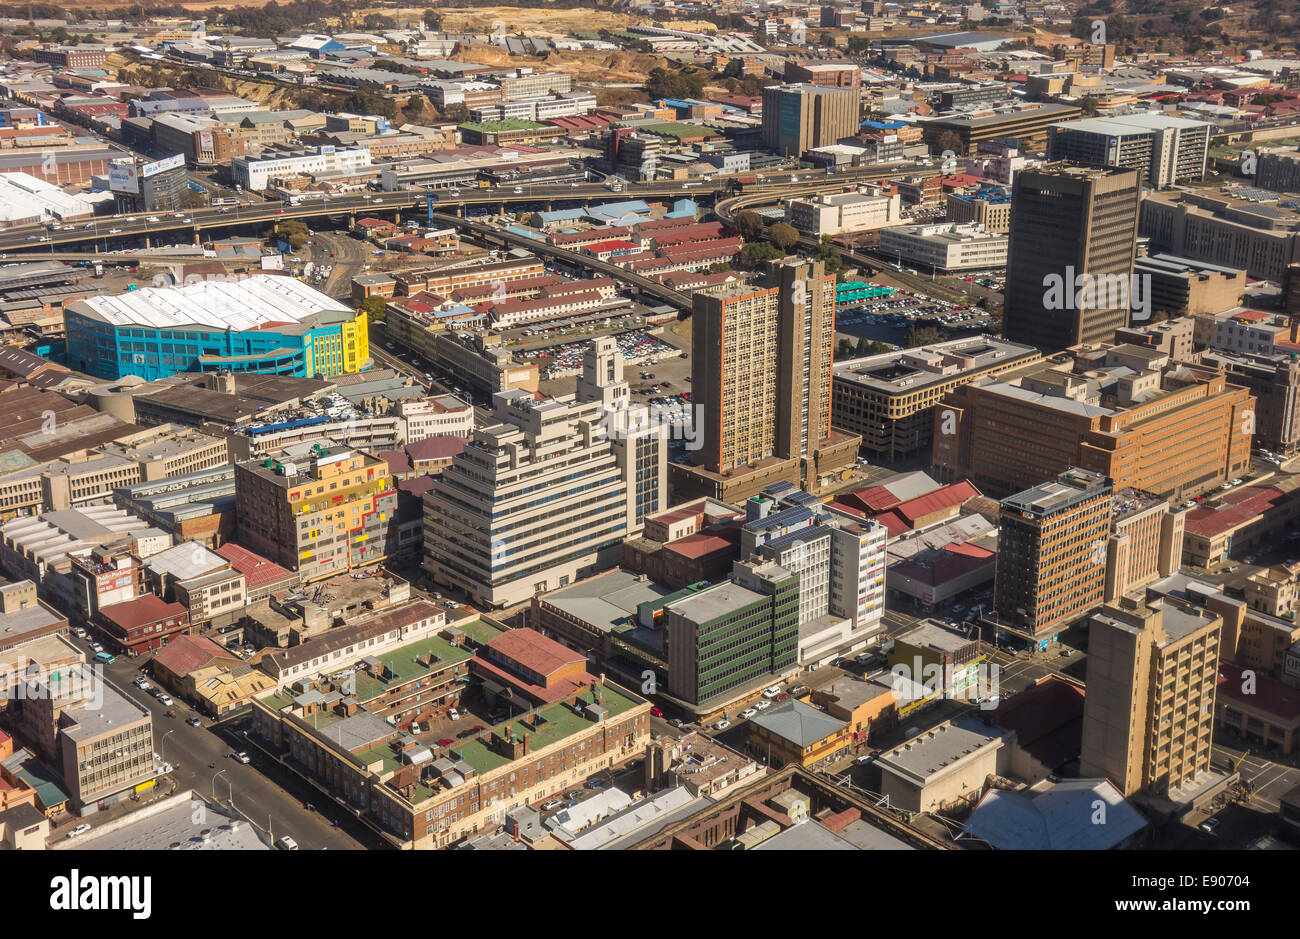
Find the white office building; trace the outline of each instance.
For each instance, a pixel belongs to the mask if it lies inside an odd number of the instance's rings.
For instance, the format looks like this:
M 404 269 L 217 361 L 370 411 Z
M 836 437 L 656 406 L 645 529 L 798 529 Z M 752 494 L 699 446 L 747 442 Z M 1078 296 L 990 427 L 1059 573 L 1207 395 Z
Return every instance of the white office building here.
M 532 595 L 561 587 L 620 564 L 623 540 L 642 531 L 646 517 L 667 507 L 667 428 L 650 420 L 644 406 L 632 405 L 616 340 L 606 337 L 593 342 L 586 353 L 576 396 L 545 398 L 520 388 L 494 394 L 492 423 L 477 429 L 425 497 L 425 568 L 438 583 L 468 591 L 476 603 L 499 608 L 527 601 Z
M 946 271 L 979 270 L 1006 266 L 1009 236 L 1001 233 L 986 231 L 976 223 L 936 223 L 938 224 L 897 226 L 881 230 L 879 252 L 883 258 L 930 271 Z
M 366 148 L 347 148 L 331 146 L 320 146 L 309 148 L 286 148 L 267 151 L 261 154 L 234 158 L 231 163 L 233 181 L 247 190 L 260 191 L 267 189 L 270 180 L 276 177 L 295 175 L 348 175 L 371 167 L 371 151 Z

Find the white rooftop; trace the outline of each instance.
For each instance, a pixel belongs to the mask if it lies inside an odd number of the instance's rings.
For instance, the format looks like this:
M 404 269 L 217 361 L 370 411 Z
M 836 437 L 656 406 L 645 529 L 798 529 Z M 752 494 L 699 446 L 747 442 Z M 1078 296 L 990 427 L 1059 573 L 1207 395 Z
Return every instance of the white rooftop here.
M 241 331 L 276 324 L 293 324 L 324 311 L 351 312 L 348 306 L 291 277 L 260 274 L 236 281 L 203 280 L 184 286 L 146 288 L 113 296 L 94 296 L 75 303 L 75 310 L 100 317 L 114 326 L 141 326 L 164 329 L 191 326 L 202 326 Z

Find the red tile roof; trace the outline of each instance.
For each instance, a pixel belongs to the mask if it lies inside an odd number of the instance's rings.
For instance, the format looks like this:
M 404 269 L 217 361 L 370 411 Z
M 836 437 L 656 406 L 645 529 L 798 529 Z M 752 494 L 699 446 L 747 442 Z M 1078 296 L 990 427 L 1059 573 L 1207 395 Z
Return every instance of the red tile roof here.
M 187 614 L 187 608 L 179 603 L 169 603 L 154 594 L 146 594 L 131 600 L 100 608 L 100 613 L 104 618 L 126 630 L 179 615 L 183 616 Z
M 237 665 L 240 661 L 212 640 L 202 636 L 194 636 L 182 634 L 174 638 L 154 656 L 154 668 L 162 667 L 173 674 L 180 676 L 217 662 L 223 662 Z
M 463 452 L 466 442 L 464 438 L 447 435 L 436 435 L 406 445 L 406 452 L 414 462 L 438 459 L 448 459 Z
M 549 675 L 566 665 L 586 662 L 585 657 L 560 643 L 544 636 L 529 627 L 509 630 L 490 641 L 488 647 L 528 669 L 542 675 Z
M 1186 531 L 1208 539 L 1249 523 L 1259 516 L 1296 497 L 1296 493 L 1287 494 L 1273 486 L 1244 486 L 1223 494 L 1219 504 L 1212 507 L 1199 507 L 1188 512 L 1185 523 Z
M 216 553 L 229 562 L 234 569 L 244 574 L 247 587 L 251 589 L 287 577 L 292 577 L 292 572 L 260 555 L 232 542 L 227 543 L 215 549 Z
M 736 540 L 731 540 L 709 532 L 700 532 L 695 534 L 682 537 L 665 545 L 664 550 L 672 552 L 686 558 L 697 559 L 719 551 L 730 551 L 735 549 Z
M 914 525 L 918 519 L 939 511 L 958 507 L 967 500 L 980 494 L 972 484 L 964 480 L 902 503 L 894 510 L 903 518 Z

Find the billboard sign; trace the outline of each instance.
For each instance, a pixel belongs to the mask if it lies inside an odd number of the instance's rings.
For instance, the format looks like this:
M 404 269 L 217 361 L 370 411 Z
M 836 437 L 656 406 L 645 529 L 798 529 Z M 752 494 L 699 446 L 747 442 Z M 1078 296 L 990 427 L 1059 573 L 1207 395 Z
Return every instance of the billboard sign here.
M 139 169 L 133 161 L 121 161 L 110 164 L 109 172 L 110 191 L 135 194 L 139 194 Z
M 183 155 L 177 154 L 143 166 L 141 172 L 142 178 L 148 178 L 159 173 L 185 166 L 185 159 Z

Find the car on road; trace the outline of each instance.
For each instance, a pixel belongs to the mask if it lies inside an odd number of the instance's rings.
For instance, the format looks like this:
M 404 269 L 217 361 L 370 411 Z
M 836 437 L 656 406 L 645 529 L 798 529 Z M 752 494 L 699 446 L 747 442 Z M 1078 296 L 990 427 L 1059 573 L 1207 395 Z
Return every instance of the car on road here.
M 231 758 L 243 765 L 247 765 L 252 761 L 246 751 L 240 751 L 233 754 Z
M 91 830 L 91 825 L 84 823 L 82 823 L 73 828 L 66 837 L 69 838 L 75 838 Z
M 754 710 L 762 711 L 771 707 L 771 701 L 766 699 L 761 699 L 756 702 L 755 701 Z
M 141 690 L 148 691 L 152 685 L 142 676 L 138 676 L 133 681 L 134 685 Z
M 1207 833 L 1213 833 L 1219 825 L 1219 819 L 1212 817 L 1201 823 L 1198 827 L 1203 831 Z
M 671 726 L 678 727 L 682 726 L 682 721 L 677 718 L 673 718 L 668 721 Z
M 752 707 L 741 712 L 739 716 L 744 720 L 748 720 L 756 716 L 758 712 Z
M 174 704 L 173 700 L 169 695 L 162 693 L 157 696 L 160 703 L 165 706 L 170 707 Z
M 731 726 L 730 721 L 724 719 L 714 724 L 714 729 L 720 731 L 725 730 Z
M 662 709 L 657 706 L 652 706 L 651 711 L 652 716 L 661 718 L 665 715 Z
M 96 661 L 103 664 L 113 664 L 116 660 L 116 656 L 107 652 L 98 652 L 95 657 Z
M 186 723 L 191 726 L 196 728 L 201 726 L 201 720 L 196 716 L 192 716 L 186 719 Z
M 108 234 L 116 234 L 121 233 L 121 231 L 123 230 L 114 228 L 109 230 Z
M 771 699 L 776 697 L 781 691 L 780 685 L 774 685 L 764 690 L 763 695 L 766 698 Z
M 86 630 L 82 627 L 78 626 L 72 629 L 73 635 L 78 638 L 86 638 L 87 634 Z
M 590 779 L 584 784 L 587 789 L 595 790 L 607 785 L 606 781 L 599 779 Z
M 277 848 L 283 850 L 298 850 L 298 843 L 291 837 L 286 835 L 278 839 L 275 843 Z

